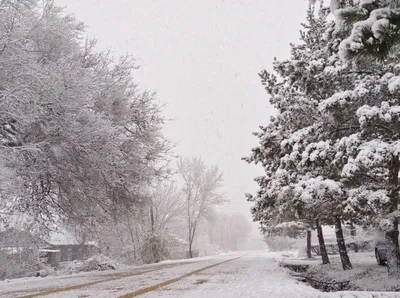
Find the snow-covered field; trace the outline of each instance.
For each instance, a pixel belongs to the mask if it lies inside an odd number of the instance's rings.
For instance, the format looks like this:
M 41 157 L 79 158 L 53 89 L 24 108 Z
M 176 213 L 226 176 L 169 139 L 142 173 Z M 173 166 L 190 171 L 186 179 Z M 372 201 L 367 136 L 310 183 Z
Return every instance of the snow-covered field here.
M 186 261 L 170 261 L 155 265 L 130 268 L 109 272 L 76 274 L 71 276 L 63 276 L 44 278 L 30 278 L 0 282 L 0 297 L 94 297 L 98 298 L 105 297 L 195 297 L 220 298 L 230 297 L 234 298 L 267 297 L 299 298 L 304 297 L 338 298 L 363 297 L 400 297 L 399 293 L 391 293 L 353 292 L 323 293 L 290 277 L 287 271 L 281 268 L 276 260 L 282 254 L 260 251 L 256 252 L 240 252 Z

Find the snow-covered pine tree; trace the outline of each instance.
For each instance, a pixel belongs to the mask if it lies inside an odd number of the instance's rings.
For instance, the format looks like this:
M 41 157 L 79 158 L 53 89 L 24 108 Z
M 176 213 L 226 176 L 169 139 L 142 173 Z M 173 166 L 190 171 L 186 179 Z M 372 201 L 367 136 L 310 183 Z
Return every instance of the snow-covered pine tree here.
M 326 113 L 319 108 L 322 102 L 339 91 L 353 87 L 356 74 L 345 70 L 345 66 L 339 58 L 338 51 L 342 35 L 336 32 L 333 22 L 328 22 L 325 26 L 323 49 L 320 59 L 321 67 L 319 72 L 314 75 L 314 83 L 317 87 L 318 94 L 309 94 L 317 103 L 316 121 L 307 127 L 297 131 L 290 136 L 285 144 L 291 151 L 287 158 L 282 161 L 286 167 L 295 166 L 299 172 L 303 173 L 303 178 L 295 184 L 297 204 L 302 213 L 310 215 L 318 209 L 318 214 L 314 216 L 318 222 L 324 221 L 330 224 L 335 224 L 337 233 L 337 242 L 344 270 L 352 268 L 345 244 L 341 224 L 342 220 L 350 219 L 351 214 L 345 212 L 346 198 L 345 186 L 341 182 L 341 163 L 334 163 L 336 151 L 334 145 L 337 139 L 348 134 L 348 129 L 337 129 L 337 123 L 331 123 L 331 116 L 327 117 Z M 321 80 L 325 85 L 318 84 Z
M 310 212 L 300 212 L 298 198 L 295 194 L 295 185 L 306 179 L 303 177 L 314 177 L 314 173 L 308 171 L 299 171 L 298 166 L 300 156 L 299 151 L 307 137 L 314 140 L 319 116 L 318 103 L 327 96 L 323 91 L 332 89 L 341 82 L 340 78 L 328 81 L 323 77 L 318 75 L 324 68 L 330 55 L 329 50 L 330 44 L 336 42 L 326 38 L 326 31 L 329 27 L 326 20 L 328 10 L 321 6 L 317 16 L 311 6 L 307 15 L 307 23 L 302 25 L 304 29 L 301 33 L 302 44 L 298 45 L 292 45 L 292 54 L 290 60 L 274 62 L 274 70 L 277 75 L 264 71 L 260 75 L 262 82 L 270 96 L 270 102 L 278 111 L 278 115 L 272 118 L 268 126 L 262 128 L 262 132 L 254 134 L 260 139 L 260 146 L 253 149 L 253 155 L 246 161 L 263 164 L 266 175 L 257 179 L 260 189 L 255 197 L 250 197 L 251 201 L 255 202 L 252 212 L 255 220 L 260 221 L 261 225 L 272 228 L 294 217 L 311 225 L 316 224 L 321 238 L 321 251 L 324 256 L 323 263 L 329 262 L 323 241 L 322 229 L 318 227 L 327 217 L 320 217 L 326 208 L 316 209 L 323 206 L 316 203 L 301 209 Z M 320 198 L 313 194 L 313 201 L 318 203 Z
M 347 190 L 348 198 L 345 212 L 352 213 L 354 218 L 360 222 L 377 223 L 386 231 L 386 239 L 389 245 L 388 262 L 389 276 L 400 276 L 400 270 L 398 240 L 398 219 L 400 147 L 400 141 L 399 137 L 400 127 L 399 114 L 400 116 L 398 75 L 400 69 L 396 64 L 396 58 L 392 63 L 374 65 L 375 69 L 371 74 L 359 76 L 353 89 L 338 93 L 328 99 L 320 105 L 321 110 L 328 115 L 340 131 L 348 130 L 348 135 L 341 138 L 335 145 L 337 151 L 334 163 L 343 164 L 341 175 L 344 184 Z
M 340 62 L 336 46 L 331 48 L 332 53 L 324 70 L 325 80 L 333 82 L 335 77 L 340 80 L 339 84 L 325 91 L 327 98 L 319 102 L 320 119 L 318 124 L 303 130 L 308 130 L 318 137 L 313 140 L 309 133 L 303 134 L 300 141 L 291 145 L 300 148 L 301 161 L 297 164 L 300 171 L 305 171 L 308 167 L 311 179 L 315 179 L 316 174 L 320 175 L 324 183 L 331 179 L 329 184 L 335 188 L 341 187 L 334 197 L 325 187 L 316 182 L 314 190 L 331 197 L 331 209 L 338 231 L 338 246 L 344 248 L 343 236 L 341 235 L 341 219 L 351 219 L 360 223 L 368 223 L 377 222 L 386 226 L 388 243 L 391 243 L 390 256 L 397 261 L 389 261 L 389 275 L 396 275 L 398 248 L 397 216 L 399 155 L 398 142 L 399 121 L 398 116 L 399 111 L 398 88 L 398 55 L 395 51 L 385 59 L 387 64 L 383 65 L 376 63 L 360 64 L 355 68 L 351 69 Z M 344 267 L 347 259 L 346 254 L 341 255 Z M 340 39 L 341 32 L 331 32 L 336 36 Z M 379 218 L 378 214 L 384 214 L 384 218 Z
M 392 36 L 390 32 L 393 28 L 390 17 L 393 10 L 388 7 L 397 3 L 388 1 L 361 1 L 361 7 L 351 3 L 346 3 L 347 7 L 336 12 L 337 16 L 343 20 L 352 15 L 347 12 L 358 12 L 360 7 L 364 13 L 376 17 L 378 21 L 371 23 L 371 19 L 361 23 L 359 32 L 356 56 L 351 54 L 351 47 L 347 47 L 355 36 L 355 26 L 350 37 L 341 43 L 339 54 L 343 61 L 349 62 L 351 58 L 363 58 L 352 64 L 347 63 L 347 69 L 342 68 L 333 68 L 340 73 L 354 73 L 354 86 L 346 90 L 337 92 L 319 104 L 319 108 L 324 117 L 323 121 L 328 129 L 324 130 L 335 135 L 332 145 L 336 154 L 331 163 L 341 169 L 340 179 L 346 193 L 347 200 L 343 204 L 343 211 L 354 220 L 364 224 L 379 224 L 386 232 L 386 239 L 389 245 L 388 260 L 388 271 L 390 276 L 400 277 L 400 268 L 398 234 L 399 168 L 399 157 L 400 153 L 399 138 L 399 115 L 400 111 L 399 100 L 399 52 L 395 46 L 396 42 L 388 41 Z M 381 35 L 381 40 L 377 36 L 369 37 L 370 45 L 365 46 L 363 38 L 369 34 L 378 34 L 379 30 L 384 31 L 385 17 L 389 17 L 388 35 Z M 342 27 L 341 35 L 346 32 L 346 22 Z M 383 46 L 390 46 L 386 49 L 378 49 Z M 384 16 L 379 13 L 389 13 Z M 383 58 L 385 63 L 380 63 Z M 378 55 L 375 51 L 381 51 Z

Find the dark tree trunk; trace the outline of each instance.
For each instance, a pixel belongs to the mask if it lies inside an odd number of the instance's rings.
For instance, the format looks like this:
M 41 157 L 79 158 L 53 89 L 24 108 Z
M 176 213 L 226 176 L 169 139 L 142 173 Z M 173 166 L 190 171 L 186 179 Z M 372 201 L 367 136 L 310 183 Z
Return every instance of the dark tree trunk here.
M 188 241 L 189 245 L 188 250 L 188 257 L 191 258 L 192 258 L 192 243 L 193 239 L 192 232 L 192 224 L 190 210 L 190 193 L 189 193 L 187 201 L 187 211 L 188 229 Z
M 389 277 L 400 278 L 400 270 L 399 239 L 398 218 L 396 217 L 392 222 L 392 229 L 389 231 L 387 231 L 385 236 L 388 247 L 387 253 L 387 257 L 388 273 Z M 395 212 L 398 210 L 399 194 L 399 177 L 400 163 L 399 156 L 392 156 L 392 162 L 390 168 L 390 178 L 389 182 L 391 186 L 392 190 L 390 194 L 391 200 L 391 212 Z
M 352 266 L 348 255 L 347 250 L 345 243 L 342 227 L 341 220 L 338 216 L 335 219 L 335 230 L 338 248 L 339 250 L 339 254 L 341 259 L 343 270 L 348 270 L 352 269 Z
M 192 249 L 192 241 L 189 241 L 189 253 L 188 251 L 189 255 L 189 258 L 193 258 Z
M 312 255 L 311 254 L 311 237 L 312 235 L 311 230 L 307 230 L 307 249 L 306 247 L 307 257 L 309 259 L 311 259 Z
M 393 226 L 391 231 L 386 232 L 385 236 L 387 244 L 387 256 L 388 274 L 390 277 L 394 277 L 396 278 L 400 277 L 400 272 L 399 249 L 399 243 L 398 239 L 399 235 L 398 225 L 398 221 L 397 219 L 393 221 Z
M 151 226 L 151 230 L 154 234 L 155 229 L 155 225 L 154 214 L 153 206 L 150 207 L 150 212 Z
M 189 258 L 193 258 L 192 247 L 193 242 L 195 237 L 197 225 L 197 220 L 195 223 L 191 225 L 193 227 L 190 229 L 189 238 Z
M 132 245 L 133 251 L 133 257 L 135 261 L 136 259 L 136 249 L 135 240 L 131 224 L 129 218 L 128 221 L 127 221 L 130 234 L 131 238 Z
M 327 253 L 323 235 L 322 228 L 320 224 L 319 220 L 316 220 L 316 226 L 318 239 L 319 243 L 320 251 L 322 259 L 322 263 L 324 264 L 328 264 L 330 263 L 329 258 Z

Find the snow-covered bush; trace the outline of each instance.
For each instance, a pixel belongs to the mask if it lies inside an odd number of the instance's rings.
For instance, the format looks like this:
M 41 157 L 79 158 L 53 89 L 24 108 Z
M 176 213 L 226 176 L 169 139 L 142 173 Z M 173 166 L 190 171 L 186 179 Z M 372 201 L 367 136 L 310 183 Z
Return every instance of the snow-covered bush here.
M 81 268 L 83 262 L 81 261 L 76 260 L 74 261 L 61 263 L 58 268 L 61 273 L 64 274 L 73 274 L 78 273 L 80 272 L 79 268 Z
M 117 263 L 113 260 L 101 254 L 99 254 L 90 258 L 83 262 L 81 266 L 80 266 L 76 269 L 81 272 L 99 271 L 110 270 L 114 270 L 118 267 Z
M 10 251 L 6 251 L 2 250 L 4 251 L 0 251 L 0 280 L 6 279 L 17 278 L 36 275 L 38 267 L 38 260 L 37 256 L 33 251 L 29 250 L 22 250 L 18 252 Z
M 30 222 L 25 221 L 19 217 L 14 218 L 10 217 L 3 223 L 6 228 L 0 229 L 0 279 L 16 278 L 36 275 L 37 271 L 44 268 L 40 267 L 41 264 L 39 258 L 39 248 L 42 242 L 38 233 L 36 234 L 36 227 Z
M 110 270 L 114 270 L 120 267 L 119 263 L 108 257 L 101 254 L 98 254 L 84 261 L 74 260 L 76 261 L 67 262 L 60 264 L 59 271 L 63 274 L 75 274 L 81 272 L 101 271 Z M 58 272 L 56 271 L 51 274 L 57 274 Z
M 269 237 L 265 237 L 265 241 L 268 246 L 269 251 L 277 252 L 278 251 L 285 251 L 296 250 L 300 248 L 301 246 L 299 243 L 298 239 L 288 238 L 290 237 L 284 236 L 273 236 Z
M 54 276 L 59 274 L 59 272 L 57 268 L 49 266 L 49 265 L 41 263 L 39 263 L 37 267 L 38 270 L 35 272 L 35 276 L 40 277 Z
M 373 251 L 377 240 L 384 241 L 385 237 L 384 232 L 379 230 L 377 227 L 371 226 L 372 227 L 361 228 L 360 226 L 357 230 L 356 235 L 350 237 L 345 241 L 351 251 L 360 252 L 366 252 Z
M 171 234 L 161 231 L 155 231 L 153 232 L 148 232 L 144 237 L 141 244 L 140 249 L 140 256 L 143 262 L 147 264 L 152 263 L 156 263 L 161 261 L 167 258 L 170 254 L 170 249 L 174 246 L 178 244 L 175 238 Z

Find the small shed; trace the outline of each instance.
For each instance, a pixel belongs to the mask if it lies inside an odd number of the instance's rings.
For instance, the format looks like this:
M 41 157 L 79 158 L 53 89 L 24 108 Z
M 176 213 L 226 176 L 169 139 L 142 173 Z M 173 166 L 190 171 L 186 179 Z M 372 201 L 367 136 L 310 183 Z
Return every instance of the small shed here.
M 52 266 L 57 266 L 57 265 L 61 260 L 61 252 L 60 250 L 50 249 L 41 249 L 39 250 L 40 262 L 48 264 Z
M 47 246 L 42 248 L 43 253 L 49 258 L 49 262 L 63 262 L 79 260 L 85 260 L 100 252 L 96 244 L 92 241 L 88 241 L 82 242 L 78 241 L 76 237 L 70 233 L 66 232 L 53 232 L 49 237 Z
M 61 262 L 64 262 L 78 260 L 85 260 L 98 253 L 98 249 L 96 246 L 89 244 L 66 244 L 56 245 L 50 244 L 49 248 L 44 249 L 55 253 L 56 255 L 58 250 L 59 257 L 56 258 Z

